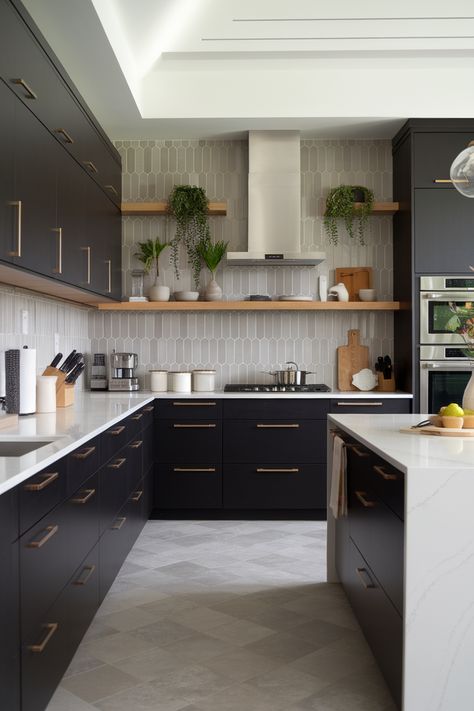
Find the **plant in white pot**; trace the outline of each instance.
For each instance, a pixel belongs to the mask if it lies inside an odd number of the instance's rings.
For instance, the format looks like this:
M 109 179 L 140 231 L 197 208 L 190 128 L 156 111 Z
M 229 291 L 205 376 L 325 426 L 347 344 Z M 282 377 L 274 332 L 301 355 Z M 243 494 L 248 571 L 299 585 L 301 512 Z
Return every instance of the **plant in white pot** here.
M 205 238 L 198 243 L 197 248 L 197 252 L 206 265 L 209 270 L 211 275 L 211 279 L 206 288 L 204 296 L 206 301 L 216 301 L 222 299 L 222 290 L 215 279 L 215 273 L 227 249 L 228 243 L 223 241 L 211 242 L 210 238 Z
M 154 283 L 150 288 L 148 292 L 149 301 L 168 301 L 170 296 L 170 291 L 169 287 L 158 284 L 159 274 L 159 258 L 163 250 L 170 245 L 168 242 L 161 243 L 158 238 L 155 239 L 150 239 L 145 242 L 138 242 L 139 251 L 135 253 L 135 257 L 143 263 L 145 272 L 148 273 L 151 271 L 155 273 L 155 278 Z

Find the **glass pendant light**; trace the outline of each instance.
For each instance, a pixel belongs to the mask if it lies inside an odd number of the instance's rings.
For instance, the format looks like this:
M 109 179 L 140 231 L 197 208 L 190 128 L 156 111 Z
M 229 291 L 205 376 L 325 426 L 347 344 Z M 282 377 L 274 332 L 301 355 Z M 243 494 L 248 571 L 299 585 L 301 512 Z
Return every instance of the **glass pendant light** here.
M 450 177 L 455 188 L 463 195 L 467 197 L 474 198 L 474 141 L 471 141 L 466 149 L 461 152 L 454 160 L 450 169 Z

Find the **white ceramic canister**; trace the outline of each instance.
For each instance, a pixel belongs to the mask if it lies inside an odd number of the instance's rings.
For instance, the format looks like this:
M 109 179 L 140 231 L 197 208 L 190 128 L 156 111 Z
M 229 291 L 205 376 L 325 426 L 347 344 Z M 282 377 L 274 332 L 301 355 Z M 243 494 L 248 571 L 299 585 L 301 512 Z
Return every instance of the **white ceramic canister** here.
M 150 370 L 150 388 L 152 392 L 166 392 L 168 388 L 168 371 L 164 370 Z
M 169 374 L 170 383 L 169 384 L 169 389 L 174 392 L 184 392 L 186 393 L 191 392 L 191 372 L 170 371 Z
M 36 377 L 36 413 L 51 413 L 56 411 L 56 386 L 57 376 L 45 376 L 41 375 Z
M 214 391 L 215 387 L 215 370 L 196 369 L 192 371 L 193 381 L 193 391 L 198 392 L 210 392 Z

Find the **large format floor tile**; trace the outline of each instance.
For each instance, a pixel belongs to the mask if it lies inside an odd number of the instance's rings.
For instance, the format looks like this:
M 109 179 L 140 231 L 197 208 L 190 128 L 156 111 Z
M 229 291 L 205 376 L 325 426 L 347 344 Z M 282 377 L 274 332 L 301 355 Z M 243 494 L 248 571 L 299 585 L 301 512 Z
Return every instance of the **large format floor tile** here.
M 47 711 L 333 711 L 395 711 L 395 707 L 340 586 L 325 583 L 325 524 L 320 522 L 196 521 L 149 521 L 137 541 L 83 641 Z

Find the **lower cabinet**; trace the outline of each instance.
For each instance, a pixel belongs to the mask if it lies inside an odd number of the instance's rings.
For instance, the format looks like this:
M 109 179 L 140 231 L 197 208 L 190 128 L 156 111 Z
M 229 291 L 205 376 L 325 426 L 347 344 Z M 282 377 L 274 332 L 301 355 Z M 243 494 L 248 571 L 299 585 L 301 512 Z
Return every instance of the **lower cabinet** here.
M 0 625 L 2 640 L 0 647 L 0 680 L 1 698 L 0 707 L 13 711 L 20 711 L 20 658 L 18 641 L 19 637 L 19 576 L 18 572 L 19 550 L 17 539 L 18 535 L 18 516 L 17 491 L 7 492 L 0 499 L 0 569 L 2 573 L 2 581 L 0 585 Z
M 161 463 L 157 466 L 156 475 L 156 498 L 159 508 L 168 509 L 214 509 L 222 507 L 222 467 L 221 462 L 197 462 L 190 464 L 186 463 L 172 464 Z

